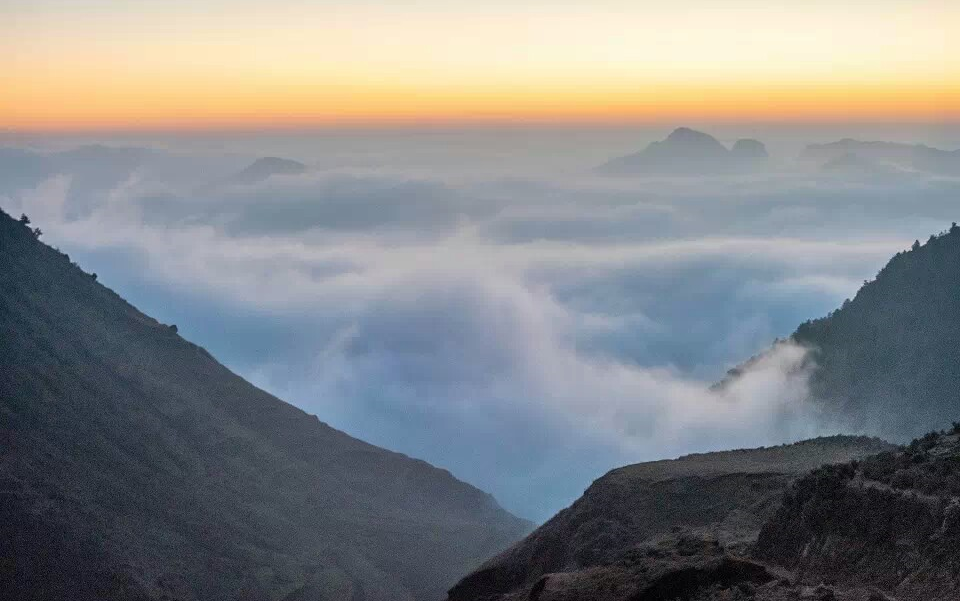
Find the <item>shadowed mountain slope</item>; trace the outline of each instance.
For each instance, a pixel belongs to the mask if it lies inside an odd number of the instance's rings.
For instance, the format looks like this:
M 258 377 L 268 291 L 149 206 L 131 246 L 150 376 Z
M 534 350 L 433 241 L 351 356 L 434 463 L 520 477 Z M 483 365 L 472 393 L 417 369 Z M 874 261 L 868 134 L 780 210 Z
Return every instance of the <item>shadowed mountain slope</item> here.
M 181 338 L 173 328 L 144 315 L 58 252 L 38 241 L 28 227 L 0 212 L 0 516 L 0 588 L 7 598 L 93 600 L 129 599 L 362 600 L 436 600 L 461 575 L 526 532 L 530 524 L 503 511 L 490 496 L 423 462 L 358 441 L 247 383 L 214 360 L 205 350 Z
M 944 428 L 960 415 L 960 227 L 953 225 L 947 232 L 930 238 L 925 244 L 915 243 L 912 249 L 896 254 L 871 282 L 866 282 L 853 299 L 825 317 L 804 323 L 791 335 L 792 340 L 811 349 L 809 357 L 812 368 L 810 386 L 812 396 L 827 418 L 849 430 L 871 432 L 889 439 L 908 440 L 933 428 Z M 729 372 L 727 381 L 751 369 L 752 362 L 748 362 Z
M 829 461 L 855 449 L 880 452 L 849 461 L 825 464 L 793 480 L 776 503 L 750 506 L 741 502 L 737 513 L 763 506 L 764 519 L 755 543 L 742 546 L 723 541 L 724 525 L 697 526 L 734 501 L 720 496 L 708 497 L 708 480 L 689 485 L 701 493 L 693 508 L 675 524 L 683 505 L 674 493 L 659 491 L 655 505 L 635 503 L 628 514 L 609 492 L 604 500 L 596 496 L 589 507 L 576 508 L 597 494 L 590 491 L 570 509 L 586 517 L 580 524 L 601 524 L 609 532 L 624 532 L 624 523 L 662 519 L 661 529 L 674 523 L 672 531 L 643 539 L 635 535 L 628 543 L 609 535 L 599 547 L 610 554 L 588 562 L 559 558 L 540 546 L 533 562 L 510 564 L 549 524 L 482 567 L 451 590 L 450 599 L 480 601 L 748 601 L 953 601 L 960 598 L 960 423 L 948 431 L 930 433 L 902 448 L 868 438 L 834 437 L 767 449 L 698 455 L 672 462 L 654 462 L 616 470 L 596 483 L 618 476 L 663 478 L 675 473 L 687 476 L 703 465 L 714 475 L 722 464 L 762 472 L 779 464 L 794 467 L 817 456 Z M 741 500 L 758 495 L 757 480 L 751 486 L 727 487 Z M 523 583 L 505 591 L 496 585 L 509 577 Z M 578 537 L 578 532 L 568 529 L 564 539 L 569 547 Z M 550 561 L 568 566 L 556 571 L 542 568 Z M 553 519 L 571 521 L 563 512 Z
M 642 463 L 613 470 L 593 483 L 580 499 L 514 546 L 495 557 L 458 583 L 448 594 L 451 601 L 499 599 L 643 599 L 671 581 L 703 577 L 705 583 L 713 583 L 729 572 L 731 587 L 740 583 L 739 573 L 748 581 L 766 582 L 774 578 L 759 568 L 744 563 L 724 550 L 743 551 L 755 539 L 765 519 L 775 511 L 784 492 L 792 480 L 818 465 L 857 458 L 893 448 L 878 439 L 836 436 L 775 447 L 692 455 L 674 460 Z M 672 589 L 676 596 L 652 596 L 648 599 L 692 599 L 700 592 Z

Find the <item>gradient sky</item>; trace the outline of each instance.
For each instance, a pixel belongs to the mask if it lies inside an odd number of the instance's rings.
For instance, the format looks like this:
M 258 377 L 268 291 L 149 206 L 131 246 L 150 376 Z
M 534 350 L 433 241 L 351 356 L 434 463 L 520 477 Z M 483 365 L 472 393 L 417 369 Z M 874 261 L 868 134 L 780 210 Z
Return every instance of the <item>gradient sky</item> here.
M 683 0 L 668 2 L 597 0 L 593 2 L 387 2 L 206 0 L 92 0 L 0 0 L 0 130 L 203 128 L 355 123 L 618 121 L 664 122 L 678 119 L 804 121 L 862 120 L 935 122 L 960 120 L 960 2 L 949 0 L 811 1 L 807 2 Z

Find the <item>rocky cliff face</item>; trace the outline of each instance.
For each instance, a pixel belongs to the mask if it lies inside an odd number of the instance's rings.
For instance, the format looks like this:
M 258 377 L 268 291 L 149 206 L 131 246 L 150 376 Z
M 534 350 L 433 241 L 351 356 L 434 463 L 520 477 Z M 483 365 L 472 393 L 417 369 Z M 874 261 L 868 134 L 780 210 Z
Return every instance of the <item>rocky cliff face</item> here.
M 739 582 L 766 582 L 775 578 L 739 562 L 767 518 L 775 512 L 785 490 L 795 478 L 817 465 L 863 457 L 892 447 L 876 439 L 852 437 L 830 437 L 777 447 L 692 455 L 675 460 L 644 463 L 617 469 L 594 482 L 581 498 L 516 545 L 493 558 L 456 585 L 448 594 L 451 601 L 490 599 L 553 598 L 666 599 L 642 592 L 662 579 L 685 581 L 688 568 L 704 586 L 691 585 L 675 598 L 691 599 L 716 583 L 707 574 L 724 574 L 746 570 L 744 578 L 730 576 L 729 585 L 734 588 Z
M 142 314 L 60 253 L 37 240 L 29 227 L 0 212 L 0 516 L 0 586 L 5 598 L 84 601 L 122 599 L 368 600 L 439 599 L 456 578 L 527 532 L 529 524 L 508 514 L 488 495 L 423 462 L 361 442 L 253 386 L 226 369 L 200 347 L 181 338 L 174 328 Z
M 827 581 L 850 586 L 872 585 L 888 591 L 898 599 L 953 600 L 960 598 L 960 436 L 957 429 L 951 434 L 931 434 L 898 451 L 883 453 L 863 461 L 823 467 L 802 478 L 790 489 L 781 506 L 762 529 L 754 554 L 759 559 L 794 571 L 798 579 L 809 581 Z
M 905 447 L 893 447 L 872 439 L 837 437 L 774 448 L 702 455 L 671 462 L 640 464 L 612 472 L 594 484 L 578 502 L 522 542 L 488 562 L 449 591 L 450 601 L 571 601 L 578 599 L 614 601 L 946 601 L 960 598 L 960 426 L 949 432 L 931 433 Z M 829 461 L 845 454 L 861 458 L 824 465 L 794 479 L 771 468 L 779 464 L 783 473 L 814 462 L 813 456 Z M 685 480 L 686 495 L 662 488 L 649 488 L 652 503 L 640 491 L 657 482 L 679 486 Z M 776 482 L 793 481 L 775 492 Z

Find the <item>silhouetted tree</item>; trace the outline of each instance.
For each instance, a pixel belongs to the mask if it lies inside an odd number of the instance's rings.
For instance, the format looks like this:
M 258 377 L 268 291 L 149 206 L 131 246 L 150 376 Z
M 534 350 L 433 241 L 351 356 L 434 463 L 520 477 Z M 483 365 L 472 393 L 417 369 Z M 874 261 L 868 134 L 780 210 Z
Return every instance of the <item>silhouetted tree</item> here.
M 31 223 L 29 218 L 24 212 L 20 217 L 19 221 L 21 224 L 28 225 Z
M 33 229 L 33 233 L 36 238 L 39 238 L 42 234 L 42 230 L 38 227 Z
M 919 249 L 920 247 L 920 245 L 919 240 L 915 240 L 915 241 L 911 247 L 911 249 L 915 251 Z

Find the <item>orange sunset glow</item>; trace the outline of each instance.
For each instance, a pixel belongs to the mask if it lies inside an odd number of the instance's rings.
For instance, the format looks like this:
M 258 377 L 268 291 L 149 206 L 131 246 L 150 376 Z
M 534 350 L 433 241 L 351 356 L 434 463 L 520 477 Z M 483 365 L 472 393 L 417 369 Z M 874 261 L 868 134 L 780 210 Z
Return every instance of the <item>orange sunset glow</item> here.
M 213 2 L 198 6 L 149 2 L 108 10 L 108 3 L 86 8 L 52 0 L 0 6 L 0 127 L 9 130 L 72 130 L 275 126 L 465 122 L 663 122 L 691 118 L 720 121 L 954 121 L 960 119 L 960 35 L 960 4 L 945 1 L 907 2 L 894 1 L 836 6 L 820 1 L 795 5 L 744 1 L 720 6 L 701 0 L 676 3 L 671 7 L 614 1 L 551 8 L 534 2 L 478 8 L 459 4 L 390 6 L 280 2 L 265 8 L 248 2 Z

